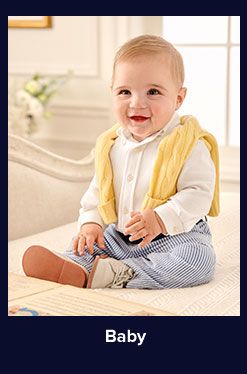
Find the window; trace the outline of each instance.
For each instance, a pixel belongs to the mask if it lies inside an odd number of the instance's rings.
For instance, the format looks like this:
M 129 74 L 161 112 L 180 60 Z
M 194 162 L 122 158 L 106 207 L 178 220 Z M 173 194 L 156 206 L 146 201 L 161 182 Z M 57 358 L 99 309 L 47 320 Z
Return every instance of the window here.
M 240 16 L 163 16 L 163 36 L 177 48 L 183 56 L 185 68 L 185 81 L 184 86 L 188 88 L 187 96 L 180 110 L 180 114 L 192 114 L 197 117 L 201 125 L 214 134 L 218 142 L 222 146 L 239 146 L 240 138 L 240 21 Z

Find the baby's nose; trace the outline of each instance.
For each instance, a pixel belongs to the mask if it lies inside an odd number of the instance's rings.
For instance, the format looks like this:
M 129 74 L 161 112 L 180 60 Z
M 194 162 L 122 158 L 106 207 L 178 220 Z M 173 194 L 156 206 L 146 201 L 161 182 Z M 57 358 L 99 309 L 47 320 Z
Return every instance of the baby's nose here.
M 132 95 L 130 103 L 130 108 L 140 109 L 142 108 L 146 108 L 147 105 L 146 100 L 143 96 L 139 95 Z

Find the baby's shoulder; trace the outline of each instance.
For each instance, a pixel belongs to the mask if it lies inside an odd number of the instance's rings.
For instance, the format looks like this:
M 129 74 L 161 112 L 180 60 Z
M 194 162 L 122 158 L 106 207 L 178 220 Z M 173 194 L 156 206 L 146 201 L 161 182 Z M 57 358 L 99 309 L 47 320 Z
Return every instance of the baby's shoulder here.
M 206 158 L 207 159 L 211 159 L 210 152 L 207 146 L 203 140 L 201 139 L 199 139 L 195 145 L 191 153 L 190 159 L 191 158 L 193 158 L 197 160 Z

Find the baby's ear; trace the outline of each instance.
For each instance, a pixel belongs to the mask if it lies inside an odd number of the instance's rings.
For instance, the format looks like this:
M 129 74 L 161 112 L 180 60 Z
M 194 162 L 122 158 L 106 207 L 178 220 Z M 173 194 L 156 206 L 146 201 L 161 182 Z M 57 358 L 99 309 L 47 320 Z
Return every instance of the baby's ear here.
M 177 101 L 176 110 L 179 109 L 179 108 L 182 104 L 186 96 L 187 90 L 187 88 L 183 87 L 181 87 L 178 92 L 177 97 Z

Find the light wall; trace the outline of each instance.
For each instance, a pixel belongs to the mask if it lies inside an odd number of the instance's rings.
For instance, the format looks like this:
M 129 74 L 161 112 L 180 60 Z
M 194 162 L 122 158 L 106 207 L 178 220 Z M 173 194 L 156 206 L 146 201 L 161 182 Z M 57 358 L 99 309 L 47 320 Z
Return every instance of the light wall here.
M 64 85 L 58 95 L 53 98 L 50 109 L 54 116 L 48 121 L 42 121 L 41 130 L 37 136 L 41 138 L 46 138 L 60 140 L 79 140 L 93 143 L 98 135 L 104 130 L 114 123 L 114 119 L 111 110 L 110 83 L 113 60 L 117 48 L 128 39 L 143 33 L 148 32 L 162 34 L 162 21 L 160 16 L 52 16 L 52 28 L 45 29 L 9 28 L 9 84 L 11 91 L 20 88 L 23 84 L 33 73 L 38 72 L 46 75 L 63 74 L 72 69 L 75 75 Z

